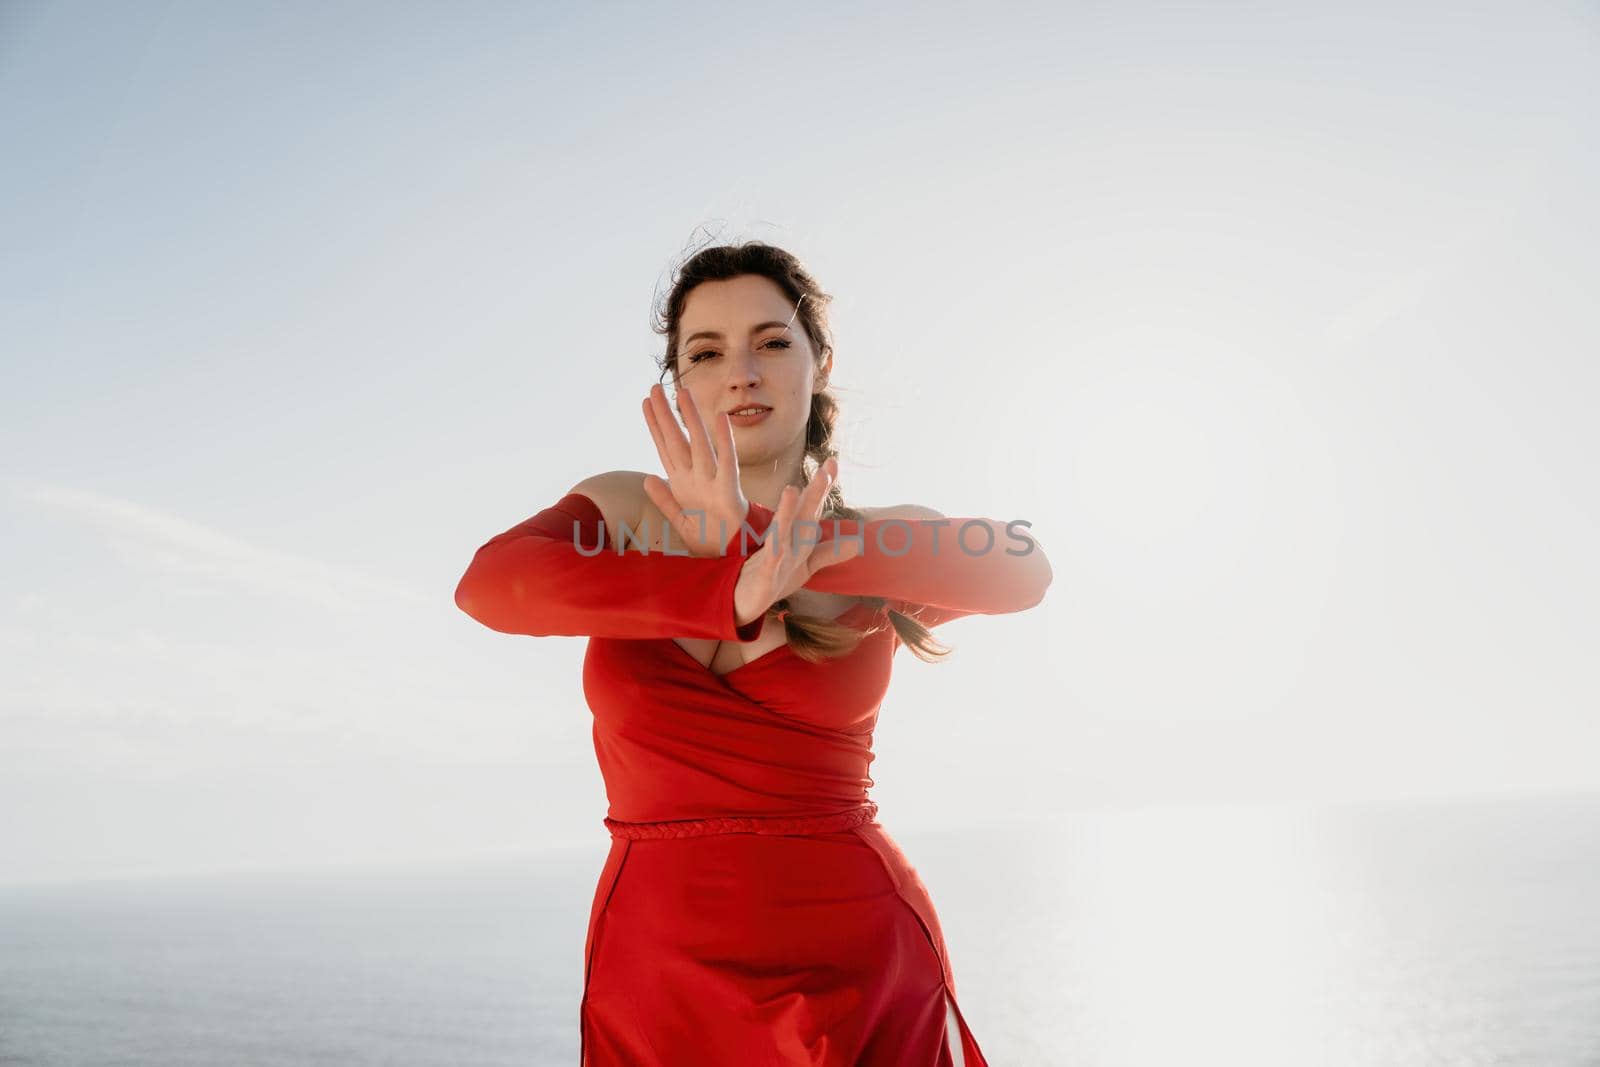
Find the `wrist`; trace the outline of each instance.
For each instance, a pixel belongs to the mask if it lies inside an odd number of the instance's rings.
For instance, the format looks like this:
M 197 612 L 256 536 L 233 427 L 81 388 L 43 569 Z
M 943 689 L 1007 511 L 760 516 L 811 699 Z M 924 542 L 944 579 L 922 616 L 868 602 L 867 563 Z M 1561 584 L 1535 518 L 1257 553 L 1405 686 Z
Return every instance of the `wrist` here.
M 764 616 L 770 604 L 756 588 L 756 579 L 741 565 L 740 574 L 734 589 L 734 611 L 736 627 L 744 628 Z

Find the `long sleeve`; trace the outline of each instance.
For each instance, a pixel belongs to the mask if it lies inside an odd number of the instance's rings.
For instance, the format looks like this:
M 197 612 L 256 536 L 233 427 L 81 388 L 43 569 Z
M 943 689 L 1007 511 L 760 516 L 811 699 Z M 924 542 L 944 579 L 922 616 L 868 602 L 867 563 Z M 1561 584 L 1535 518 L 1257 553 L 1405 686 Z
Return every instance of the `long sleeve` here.
M 1021 524 L 1009 524 L 981 517 L 951 517 L 934 519 L 822 520 L 820 543 L 864 537 L 862 555 L 822 568 L 805 584 L 808 589 L 849 595 L 883 597 L 894 607 L 930 627 L 971 614 L 1002 614 L 1025 610 L 1040 603 L 1054 576 L 1046 554 Z
M 550 507 L 489 540 L 478 549 L 455 591 L 456 605 L 475 620 L 498 632 L 536 636 L 591 636 L 622 639 L 678 637 L 710 638 L 748 642 L 762 633 L 765 615 L 739 628 L 735 621 L 734 591 L 743 563 L 758 542 L 735 534 L 721 557 L 702 557 L 643 550 L 630 544 L 621 553 L 606 544 L 601 509 L 587 496 L 572 492 Z M 747 517 L 746 524 L 760 532 L 771 515 Z

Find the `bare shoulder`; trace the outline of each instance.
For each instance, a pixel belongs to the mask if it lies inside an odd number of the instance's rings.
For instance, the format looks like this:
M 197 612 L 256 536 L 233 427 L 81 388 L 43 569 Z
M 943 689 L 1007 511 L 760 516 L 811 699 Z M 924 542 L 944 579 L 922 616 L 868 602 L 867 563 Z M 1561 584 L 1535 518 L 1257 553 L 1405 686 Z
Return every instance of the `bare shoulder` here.
M 909 520 L 928 519 L 941 519 L 947 517 L 938 511 L 930 507 L 914 504 L 904 504 L 874 507 L 862 507 L 858 509 L 865 515 L 867 521 L 886 519 L 905 519 Z
M 591 476 L 577 483 L 569 492 L 586 496 L 600 509 L 608 530 L 617 530 L 624 523 L 637 527 L 649 501 L 643 487 L 644 472 L 615 469 Z

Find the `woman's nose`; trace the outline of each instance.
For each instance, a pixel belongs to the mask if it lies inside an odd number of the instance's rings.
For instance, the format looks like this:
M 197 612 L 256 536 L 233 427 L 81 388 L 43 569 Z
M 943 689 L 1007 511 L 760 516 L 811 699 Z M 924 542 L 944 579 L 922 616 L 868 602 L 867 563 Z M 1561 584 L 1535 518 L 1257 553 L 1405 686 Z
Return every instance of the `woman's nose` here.
M 753 352 L 745 352 L 734 358 L 730 371 L 733 380 L 737 382 L 758 382 L 760 377 L 759 364 Z

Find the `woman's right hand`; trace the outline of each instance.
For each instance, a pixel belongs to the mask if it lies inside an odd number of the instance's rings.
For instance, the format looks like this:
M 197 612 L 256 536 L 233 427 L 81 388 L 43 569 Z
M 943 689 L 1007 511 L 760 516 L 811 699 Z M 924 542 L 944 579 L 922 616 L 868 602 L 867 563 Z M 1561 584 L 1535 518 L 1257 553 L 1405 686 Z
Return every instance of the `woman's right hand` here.
M 798 544 L 797 530 L 803 529 L 813 535 L 821 535 L 820 517 L 837 470 L 837 460 L 830 456 L 803 490 L 786 485 L 760 547 L 746 558 L 734 591 L 736 623 L 741 627 L 764 615 L 774 603 L 805 585 L 818 570 L 859 556 L 863 547 L 862 538 L 835 539 L 817 543 Z

